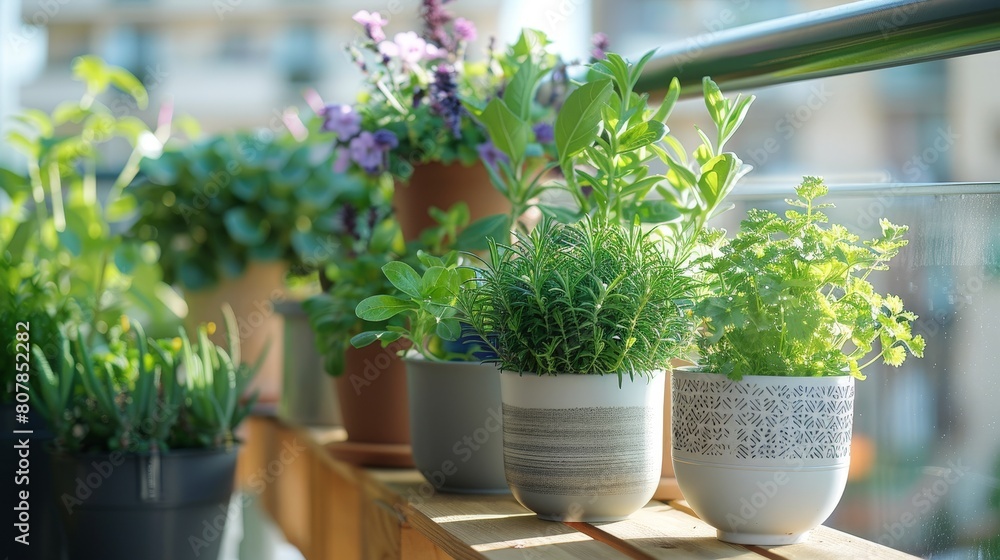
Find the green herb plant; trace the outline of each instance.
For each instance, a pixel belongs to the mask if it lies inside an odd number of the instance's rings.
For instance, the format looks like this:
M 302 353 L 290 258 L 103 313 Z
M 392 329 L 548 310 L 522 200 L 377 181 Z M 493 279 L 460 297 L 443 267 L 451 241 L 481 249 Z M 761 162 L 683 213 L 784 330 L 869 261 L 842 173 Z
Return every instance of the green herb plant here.
M 754 98 L 726 99 L 712 80 L 704 80 L 705 101 L 718 133 L 714 143 L 702 132 L 703 143 L 689 159 L 681 144 L 669 134 L 665 123 L 680 93 L 679 83 L 674 79 L 661 105 L 654 109 L 633 89 L 652 52 L 633 64 L 613 52 L 589 67 L 588 79 L 568 96 L 555 122 L 555 160 L 566 179 L 560 187 L 572 195 L 576 210 L 539 205 L 547 219 L 532 233 L 517 232 L 513 245 L 491 238 L 489 256 L 474 282 L 475 288 L 462 291 L 459 306 L 478 334 L 492 345 L 502 369 L 540 374 L 583 374 L 652 375 L 688 348 L 695 328 L 688 306 L 696 288 L 686 269 L 710 218 L 725 210 L 721 202 L 749 167 L 723 148 L 742 121 Z M 510 159 L 494 178 L 510 190 L 529 189 L 534 196 L 546 188 L 537 186 L 537 175 L 525 174 L 527 150 L 525 124 L 506 96 L 489 104 L 497 118 L 482 118 L 493 141 Z M 654 174 L 650 166 L 657 161 L 666 164 L 666 173 Z
M 616 374 L 620 377 L 648 376 L 669 366 L 669 362 L 688 344 L 692 323 L 679 303 L 689 294 L 692 282 L 637 223 L 629 227 L 588 217 L 568 226 L 548 219 L 529 234 L 517 234 L 516 242 L 507 246 L 491 240 L 489 257 L 473 289 L 462 290 L 460 305 L 473 328 L 493 347 L 502 370 L 548 374 Z
M 134 214 L 135 200 L 126 188 L 144 159 L 156 157 L 175 122 L 164 112 L 154 130 L 137 117 L 120 112 L 130 102 L 140 109 L 146 108 L 149 97 L 139 81 L 126 70 L 106 64 L 97 57 L 83 56 L 73 62 L 73 77 L 84 84 L 84 93 L 77 99 L 63 101 L 50 113 L 28 108 L 13 117 L 5 142 L 23 159 L 10 158 L 11 168 L 0 167 L 0 197 L 7 200 L 0 208 L 0 330 L 13 333 L 17 322 L 29 322 L 32 345 L 41 347 L 51 360 L 59 356 L 58 323 L 75 322 L 86 326 L 83 335 L 90 342 L 104 335 L 126 308 L 160 324 L 169 324 L 176 319 L 176 295 L 163 283 L 155 247 L 122 239 L 117 233 Z M 13 400 L 14 368 L 0 368 L 0 385 L 9 390 L 0 395 L 0 403 Z M 13 364 L 15 351 L 12 337 L 0 344 L 0 356 L 5 364 Z M 114 165 L 110 151 L 127 147 L 125 163 Z M 115 177 L 109 182 L 98 180 L 100 170 Z
M 370 209 L 387 209 L 393 187 L 386 176 L 371 177 L 362 173 L 335 173 L 325 155 L 316 156 L 312 145 L 285 134 L 243 132 L 209 137 L 184 145 L 169 146 L 160 158 L 142 162 L 142 177 L 132 189 L 140 203 L 141 218 L 131 227 L 133 237 L 158 244 L 165 278 L 191 290 L 209 288 L 223 278 L 239 278 L 250 261 L 285 261 L 300 273 L 319 268 L 336 253 L 336 244 L 345 232 L 341 215 L 346 206 L 364 218 Z
M 886 364 L 899 367 L 909 354 L 922 358 L 925 341 L 910 330 L 917 315 L 905 310 L 899 296 L 877 294 L 868 279 L 872 272 L 887 269 L 889 261 L 906 245 L 906 226 L 896 226 L 884 219 L 880 221 L 881 236 L 863 241 L 840 224 L 825 225 L 829 219 L 821 210 L 833 205 L 816 202 L 829 191 L 820 178 L 806 176 L 796 190 L 797 198 L 786 200 L 793 208 L 782 217 L 765 210 L 751 209 L 734 239 L 723 244 L 716 254 L 700 258 L 711 294 L 697 303 L 695 313 L 706 322 L 698 342 L 701 353 L 701 365 L 711 372 L 722 373 L 737 381 L 744 375 L 805 376 L 851 375 L 864 380 L 863 369 L 881 359 Z
M 255 369 L 240 362 L 238 332 L 232 309 L 224 308 L 230 354 L 207 339 L 212 325 L 198 327 L 197 342 L 192 343 L 180 327 L 179 338 L 154 340 L 147 337 L 139 324 L 125 321 L 109 330 L 107 350 L 93 353 L 81 339 L 61 338 L 59 357 L 51 363 L 39 347 L 33 347 L 35 375 L 33 381 L 38 408 L 54 432 L 56 450 L 68 452 L 95 452 L 122 451 L 144 453 L 190 448 L 212 448 L 234 444 L 233 430 L 247 414 L 254 399 L 240 401 Z
M 325 372 L 335 376 L 343 374 L 345 353 L 353 336 L 367 330 L 384 329 L 385 324 L 361 321 L 355 314 L 356 306 L 367 297 L 377 294 L 393 294 L 395 289 L 386 279 L 381 270 L 384 265 L 407 255 L 407 247 L 398 224 L 393 218 L 379 213 L 359 214 L 348 205 L 342 217 L 343 231 L 336 245 L 334 256 L 319 273 L 323 291 L 305 300 L 303 306 L 315 336 L 317 348 L 322 351 Z
M 665 250 L 683 262 L 690 258 L 708 221 L 730 207 L 722 202 L 751 167 L 745 164 L 734 154 L 723 149 L 743 121 L 755 97 L 726 98 L 710 78 L 703 79 L 704 101 L 716 130 L 714 140 L 698 128 L 702 143 L 690 156 L 665 125 L 680 94 L 679 82 L 674 79 L 658 108 L 650 105 L 648 95 L 633 91 L 641 72 L 655 51 L 650 52 L 633 64 L 614 52 L 589 67 L 588 79 L 570 94 L 555 119 L 555 161 L 538 169 L 529 167 L 530 129 L 520 99 L 531 94 L 540 78 L 539 70 L 528 64 L 519 69 L 503 98 L 494 98 L 480 116 L 493 142 L 508 158 L 493 175 L 503 193 L 524 193 L 515 203 L 537 199 L 543 192 L 555 186 L 571 194 L 577 209 L 538 204 L 544 215 L 567 223 L 588 215 L 596 220 L 630 225 L 636 220 L 660 228 Z M 560 166 L 565 179 L 563 184 L 546 184 L 542 180 L 554 166 Z M 666 165 L 665 174 L 651 172 L 654 163 Z M 507 95 L 512 91 L 525 91 L 524 95 Z
M 351 343 L 358 348 L 380 341 L 384 347 L 400 339 L 406 340 L 410 348 L 426 359 L 440 361 L 466 357 L 454 355 L 446 350 L 441 341 L 457 341 L 462 333 L 456 305 L 462 288 L 473 278 L 475 273 L 471 268 L 462 266 L 457 251 L 451 251 L 442 258 L 420 251 L 417 255 L 424 271 L 420 275 L 413 267 L 402 261 L 390 262 L 382 267 L 383 273 L 399 293 L 395 295 L 380 294 L 364 299 L 356 308 L 356 315 L 365 321 L 376 322 L 387 321 L 395 317 L 401 317 L 406 321 L 401 325 L 390 325 L 384 330 L 363 332 L 352 338 Z
M 156 247 L 123 239 L 118 233 L 135 214 L 135 200 L 126 188 L 138 172 L 141 161 L 157 158 L 174 124 L 168 111 L 163 111 L 154 130 L 136 116 L 120 114 L 124 95 L 140 109 L 146 108 L 149 96 L 138 80 L 126 70 L 106 64 L 95 56 L 82 56 L 73 61 L 73 76 L 85 85 L 81 98 L 60 103 L 51 113 L 29 108 L 14 117 L 6 142 L 24 157 L 25 170 L 0 168 L 0 186 L 11 203 L 0 207 L 0 275 L 5 288 L 16 295 L 44 291 L 52 302 L 75 300 L 82 323 L 95 327 L 85 334 L 89 340 L 106 331 L 127 308 L 163 323 L 174 319 L 176 295 L 162 282 Z M 111 166 L 109 149 L 127 148 L 125 162 L 119 166 Z M 23 317 L 40 308 L 24 298 L 17 298 Z M 115 177 L 108 185 L 97 179 L 101 167 Z

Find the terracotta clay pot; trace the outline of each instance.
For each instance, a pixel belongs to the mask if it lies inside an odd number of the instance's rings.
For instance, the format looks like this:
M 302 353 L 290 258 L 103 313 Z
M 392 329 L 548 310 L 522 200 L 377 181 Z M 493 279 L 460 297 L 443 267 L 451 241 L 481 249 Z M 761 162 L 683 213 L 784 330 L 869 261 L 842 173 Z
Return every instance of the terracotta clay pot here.
M 255 364 L 266 348 L 267 353 L 248 391 L 259 391 L 259 403 L 274 404 L 280 400 L 282 383 L 283 339 L 284 321 L 282 315 L 274 310 L 274 302 L 285 298 L 285 278 L 288 268 L 287 262 L 279 261 L 262 262 L 254 261 L 249 263 L 243 275 L 234 279 L 224 279 L 210 289 L 185 292 L 189 311 L 184 324 L 191 337 L 198 325 L 207 322 L 214 322 L 218 328 L 210 338 L 216 344 L 227 347 L 222 307 L 225 302 L 231 306 L 236 317 L 239 331 L 242 363 Z
M 423 230 L 436 224 L 427 212 L 432 206 L 445 211 L 458 202 L 465 201 L 469 206 L 471 221 L 495 214 L 510 213 L 510 203 L 491 183 L 488 172 L 481 163 L 468 167 L 458 164 L 444 165 L 437 162 L 417 165 L 408 184 L 402 185 L 398 184 L 394 196 L 394 204 L 396 216 L 406 240 L 416 239 Z
M 349 348 L 346 353 L 344 374 L 336 378 L 337 391 L 344 427 L 348 435 L 348 441 L 355 444 L 365 443 L 374 444 L 410 444 L 409 412 L 406 381 L 406 371 L 404 363 L 396 354 L 396 349 L 390 346 L 384 349 L 376 343 L 363 348 Z

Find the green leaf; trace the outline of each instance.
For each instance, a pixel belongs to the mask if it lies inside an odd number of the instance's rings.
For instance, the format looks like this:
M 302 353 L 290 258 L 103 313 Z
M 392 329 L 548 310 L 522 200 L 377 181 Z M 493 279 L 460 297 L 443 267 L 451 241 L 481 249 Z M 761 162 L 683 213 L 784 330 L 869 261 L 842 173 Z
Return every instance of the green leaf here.
M 662 139 L 666 131 L 665 125 L 661 122 L 653 120 L 643 122 L 626 130 L 619 139 L 618 153 L 622 153 L 637 150 Z
M 454 318 L 446 318 L 437 323 L 435 331 L 439 337 L 447 341 L 453 341 L 458 340 L 461 335 L 461 326 L 459 321 Z
M 535 62 L 529 57 L 517 70 L 504 91 L 503 100 L 512 113 L 524 122 L 529 121 L 534 93 L 542 74 Z
M 362 319 L 368 321 L 383 321 L 405 311 L 418 309 L 415 303 L 392 296 L 384 295 L 375 295 L 367 298 L 358 304 L 356 311 L 357 316 Z
M 130 72 L 121 67 L 113 66 L 108 66 L 107 71 L 111 84 L 128 94 L 135 100 L 140 110 L 144 110 L 148 104 L 148 95 L 145 88 L 139 80 Z
M 561 163 L 564 163 L 581 151 L 594 143 L 600 130 L 601 118 L 601 110 L 606 104 L 613 91 L 613 85 L 609 79 L 586 83 L 569 95 L 557 117 L 555 127 L 555 141 Z
M 516 164 L 523 160 L 527 146 L 531 142 L 533 133 L 530 124 L 513 113 L 501 99 L 494 98 L 487 106 L 480 117 L 492 141 L 500 151 L 504 153 Z
M 545 217 L 552 219 L 564 224 L 568 224 L 578 222 L 581 217 L 579 211 L 563 206 L 548 205 L 539 203 L 538 207 Z
M 643 223 L 664 223 L 671 222 L 680 218 L 682 213 L 672 204 L 665 200 L 653 200 L 645 201 L 638 209 L 638 216 Z
M 388 280 L 398 289 L 402 292 L 414 298 L 421 298 L 421 279 L 417 272 L 409 265 L 400 261 L 393 261 L 383 265 L 382 270 Z
M 509 236 L 509 219 L 507 215 L 500 214 L 482 218 L 474 222 L 460 232 L 455 243 L 455 248 L 464 251 L 473 251 L 487 249 L 489 239 L 504 243 Z
M 728 106 L 727 102 L 720 89 L 716 83 L 706 76 L 703 80 L 703 87 L 705 104 L 712 119 L 720 129 L 724 126 L 724 119 L 726 115 Z
M 384 345 L 394 341 L 400 338 L 400 333 L 389 331 L 365 331 L 351 338 L 350 343 L 356 348 L 361 348 L 369 345 L 377 341 L 381 341 Z
M 664 123 L 668 120 L 674 106 L 679 98 L 680 90 L 679 80 L 674 76 L 671 81 L 668 91 L 663 101 L 655 113 L 653 119 Z
M 519 58 L 530 57 L 532 54 L 540 51 L 550 43 L 545 33 L 539 30 L 528 28 L 524 28 L 521 32 L 516 42 L 510 47 L 510 51 L 514 58 Z
M 240 207 L 227 210 L 223 216 L 223 220 L 227 231 L 234 240 L 243 245 L 250 247 L 257 246 L 263 243 L 267 237 L 268 231 L 267 222 L 261 219 L 261 216 L 255 215 L 247 207 Z
M 103 92 L 108 86 L 111 79 L 108 67 L 100 57 L 92 55 L 85 55 L 77 58 L 74 61 L 72 70 L 75 78 L 86 83 L 88 92 L 93 95 Z
M 138 205 L 135 197 L 124 193 L 108 206 L 107 211 L 107 219 L 111 222 L 118 222 L 126 219 L 132 216 L 137 209 Z

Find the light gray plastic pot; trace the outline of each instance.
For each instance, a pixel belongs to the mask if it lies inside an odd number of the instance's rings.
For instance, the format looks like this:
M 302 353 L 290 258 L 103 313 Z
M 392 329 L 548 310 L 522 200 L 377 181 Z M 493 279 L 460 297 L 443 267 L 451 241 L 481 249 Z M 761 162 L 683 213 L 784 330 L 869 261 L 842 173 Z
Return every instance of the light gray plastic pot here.
M 410 417 L 411 440 L 414 464 L 435 490 L 456 493 L 509 493 L 504 474 L 502 435 L 500 373 L 496 366 L 470 362 L 433 362 L 419 358 L 410 358 L 406 361 Z

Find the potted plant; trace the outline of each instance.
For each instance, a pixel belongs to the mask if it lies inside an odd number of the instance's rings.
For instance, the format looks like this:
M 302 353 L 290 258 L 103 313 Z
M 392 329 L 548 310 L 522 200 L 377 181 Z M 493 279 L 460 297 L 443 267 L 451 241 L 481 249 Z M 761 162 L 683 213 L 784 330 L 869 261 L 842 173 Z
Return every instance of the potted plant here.
M 144 158 L 155 158 L 172 127 L 169 106 L 162 111 L 155 129 L 117 109 L 130 103 L 144 110 L 149 99 L 140 82 L 124 69 L 106 64 L 96 57 L 86 56 L 73 60 L 73 77 L 83 84 L 81 97 L 61 103 L 50 113 L 28 108 L 13 118 L 3 144 L 24 156 L 0 172 L 0 281 L 0 330 L 10 335 L 0 346 L 0 357 L 7 366 L 0 368 L 0 384 L 5 388 L 0 400 L 5 420 L 2 467 L 13 473 L 23 459 L 15 445 L 27 439 L 31 458 L 31 477 L 17 477 L 4 503 L 18 504 L 20 491 L 30 491 L 30 523 L 22 527 L 33 529 L 29 546 L 22 547 L 13 540 L 23 532 L 15 526 L 22 514 L 12 510 L 2 536 L 19 549 L 18 558 L 61 558 L 62 541 L 50 485 L 28 485 L 28 480 L 47 480 L 51 461 L 40 450 L 53 436 L 32 406 L 23 368 L 32 349 L 39 349 L 52 361 L 60 354 L 57 324 L 68 321 L 83 321 L 90 326 L 79 334 L 89 341 L 99 340 L 126 307 L 165 326 L 177 320 L 173 310 L 174 294 L 162 281 L 155 253 L 113 234 L 129 220 L 135 204 L 126 188 Z M 108 165 L 108 145 L 127 149 L 123 163 L 116 169 Z M 101 167 L 115 178 L 101 186 L 97 173 Z M 17 414 L 27 416 L 27 423 L 12 425 Z M 11 441 L 13 430 L 32 430 Z
M 743 121 L 754 97 L 727 99 L 713 81 L 704 79 L 704 101 L 716 130 L 713 138 L 699 130 L 703 142 L 689 156 L 679 141 L 670 134 L 665 124 L 679 95 L 679 83 L 674 79 L 660 107 L 649 107 L 646 96 L 635 95 L 633 87 L 651 52 L 633 65 L 615 53 L 606 53 L 603 59 L 591 65 L 586 82 L 569 95 L 557 119 L 554 133 L 556 148 L 554 159 L 566 179 L 561 183 L 538 183 L 538 174 L 526 172 L 525 119 L 502 98 L 491 101 L 496 118 L 483 119 L 489 133 L 505 156 L 497 165 L 494 180 L 505 183 L 505 188 L 514 192 L 537 192 L 556 187 L 568 192 L 576 203 L 577 209 L 538 205 L 544 215 L 570 223 L 584 215 L 628 227 L 637 219 L 658 233 L 662 249 L 687 275 L 692 269 L 692 261 L 697 255 L 698 240 L 708 220 L 728 209 L 721 202 L 751 168 L 724 147 Z M 660 498 L 678 498 L 669 461 L 664 455 L 662 462 Z M 663 415 L 664 452 L 669 449 L 670 415 Z M 651 166 L 655 162 L 667 165 L 666 173 L 653 173 Z M 664 396 L 664 404 L 669 407 L 669 391 Z
M 554 112 L 565 89 L 565 74 L 558 58 L 548 50 L 549 41 L 540 31 L 526 30 L 506 51 L 489 47 L 485 61 L 467 61 L 468 46 L 478 37 L 474 22 L 451 16 L 441 0 L 432 0 L 422 3 L 421 14 L 425 26 L 421 33 L 406 30 L 388 38 L 383 28 L 389 21 L 377 12 L 360 11 L 352 18 L 364 28 L 364 37 L 350 46 L 348 51 L 367 82 L 357 105 L 324 104 L 315 93 L 309 97 L 324 130 L 330 133 L 339 170 L 355 165 L 373 171 L 387 169 L 398 180 L 393 204 L 406 241 L 417 239 L 423 230 L 435 225 L 427 210 L 434 208 L 444 211 L 463 201 L 468 205 L 473 223 L 492 214 L 507 214 L 510 210 L 509 196 L 490 187 L 490 178 L 482 162 L 489 163 L 502 156 L 469 110 L 470 105 L 482 108 L 490 99 L 501 95 L 517 99 L 530 118 L 529 132 L 539 155 L 550 143 Z M 542 76 L 554 70 L 555 84 L 543 99 L 531 95 L 536 84 L 512 79 L 516 70 L 530 63 Z
M 461 298 L 461 307 L 476 331 L 496 353 L 501 369 L 506 479 L 518 501 L 545 519 L 596 521 L 621 519 L 644 505 L 657 489 L 661 472 L 665 370 L 682 354 L 693 330 L 684 308 L 694 286 L 685 269 L 706 220 L 723 210 L 720 202 L 747 170 L 736 156 L 721 149 L 741 121 L 751 100 L 725 100 L 713 82 L 706 81 L 705 92 L 720 132 L 718 145 L 708 142 L 694 154 L 698 165 L 693 171 L 675 139 L 667 136 L 664 122 L 678 93 L 676 83 L 659 109 L 648 108 L 646 97 L 634 94 L 633 87 L 651 53 L 634 65 L 612 52 L 590 67 L 589 80 L 568 96 L 555 123 L 556 159 L 566 180 L 562 185 L 578 203 L 578 211 L 545 207 L 543 213 L 572 222 L 563 226 L 549 220 L 529 234 L 519 233 L 511 246 L 495 240 L 474 288 Z M 493 101 L 505 117 L 487 120 L 487 130 L 507 159 L 497 175 L 516 191 L 535 181 L 520 169 L 525 158 L 524 121 L 505 100 Z M 670 166 L 667 174 L 652 174 L 648 164 L 659 158 Z M 662 195 L 661 201 L 647 196 L 653 191 Z
M 481 363 L 483 348 L 468 337 L 456 347 L 453 343 L 462 340 L 462 328 L 456 306 L 459 293 L 473 278 L 473 270 L 463 265 L 454 250 L 441 259 L 421 251 L 417 254 L 423 269 L 422 275 L 404 261 L 389 262 L 381 268 L 385 276 L 398 291 L 398 295 L 374 295 L 360 302 L 355 312 L 364 321 L 379 322 L 400 318 L 404 322 L 389 325 L 383 330 L 362 332 L 350 340 L 355 347 L 364 347 L 376 342 L 405 356 L 409 401 L 411 441 L 415 466 L 436 489 L 447 492 L 470 493 L 502 493 L 508 491 L 504 476 L 500 428 L 500 377 L 495 365 Z
M 37 409 L 45 416 L 55 435 L 51 453 L 54 490 L 66 531 L 70 559 L 125 558 L 174 559 L 184 557 L 218 557 L 229 498 L 233 487 L 238 445 L 232 432 L 249 410 L 250 403 L 239 402 L 250 379 L 251 368 L 241 363 L 234 315 L 226 308 L 226 321 L 232 355 L 210 342 L 208 336 L 214 325 L 199 328 L 196 343 L 190 343 L 182 327 L 178 338 L 148 339 L 138 323 L 132 325 L 126 320 L 109 330 L 106 349 L 93 351 L 79 338 L 62 340 L 60 356 L 51 364 L 39 347 L 33 348 L 33 387 Z
M 673 463 L 679 485 L 690 506 L 704 520 L 717 528 L 720 540 L 745 544 L 770 545 L 800 542 L 832 513 L 843 491 L 849 467 L 855 379 L 865 379 L 862 370 L 878 360 L 899 367 L 908 355 L 923 356 L 924 340 L 910 331 L 916 316 L 905 310 L 899 297 L 878 294 L 868 280 L 872 272 L 884 269 L 904 245 L 907 228 L 881 220 L 881 234 L 863 242 L 841 224 L 828 224 L 822 209 L 831 206 L 818 201 L 828 192 L 821 178 L 804 177 L 784 218 L 765 210 L 751 209 L 735 237 L 701 260 L 710 293 L 698 302 L 695 314 L 705 322 L 699 341 L 701 366 L 673 372 Z
M 402 362 L 391 352 L 380 352 L 374 348 L 361 352 L 350 347 L 350 338 L 361 331 L 380 327 L 362 321 L 353 313 L 357 304 L 371 294 L 392 292 L 392 287 L 381 272 L 381 267 L 406 253 L 406 246 L 395 220 L 372 213 L 360 213 L 348 205 L 342 215 L 345 231 L 333 257 L 320 273 L 325 290 L 303 302 L 316 343 L 322 354 L 325 371 L 335 378 L 337 396 L 348 441 L 330 448 L 342 459 L 374 466 L 413 466 L 408 444 L 409 434 L 405 376 Z
M 139 201 L 141 217 L 130 229 L 135 239 L 157 245 L 165 278 L 182 286 L 188 305 L 188 327 L 205 322 L 221 322 L 221 305 L 230 304 L 236 313 L 241 343 L 248 361 L 267 354 L 253 388 L 259 390 L 262 402 L 275 403 L 279 399 L 282 382 L 282 319 L 273 307 L 274 301 L 284 299 L 287 270 L 318 269 L 332 253 L 333 244 L 343 226 L 338 214 L 345 205 L 367 209 L 390 185 L 381 190 L 366 176 L 333 172 L 330 162 L 309 144 L 290 134 L 276 136 L 269 131 L 212 136 L 184 145 L 169 145 L 159 159 L 143 162 L 141 179 L 131 188 Z

